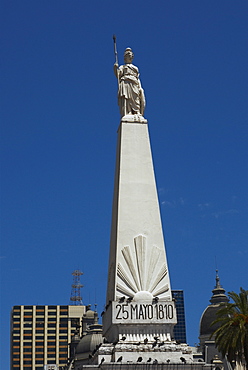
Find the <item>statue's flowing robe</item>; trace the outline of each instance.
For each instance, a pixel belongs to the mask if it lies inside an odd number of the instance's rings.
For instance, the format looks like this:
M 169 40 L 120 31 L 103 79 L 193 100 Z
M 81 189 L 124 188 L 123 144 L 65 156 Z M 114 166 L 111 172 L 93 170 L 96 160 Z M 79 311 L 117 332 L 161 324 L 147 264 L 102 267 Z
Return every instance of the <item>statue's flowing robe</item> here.
M 143 114 L 145 105 L 144 93 L 139 79 L 139 71 L 137 67 L 132 64 L 126 64 L 119 67 L 119 84 L 118 99 L 118 103 L 121 112 L 121 116 L 125 116 L 127 114 Z

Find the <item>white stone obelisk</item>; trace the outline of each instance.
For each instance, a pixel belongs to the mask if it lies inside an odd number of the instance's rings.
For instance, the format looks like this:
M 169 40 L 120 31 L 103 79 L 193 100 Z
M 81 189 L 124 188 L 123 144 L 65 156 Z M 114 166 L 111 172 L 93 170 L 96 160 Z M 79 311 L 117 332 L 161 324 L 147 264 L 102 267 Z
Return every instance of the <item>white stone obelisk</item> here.
M 124 335 L 131 342 L 138 341 L 144 337 L 153 340 L 154 336 L 158 336 L 163 340 L 171 340 L 172 329 L 176 321 L 176 314 L 174 304 L 172 300 L 169 275 L 167 262 L 156 186 L 147 123 L 123 122 L 122 119 L 118 132 L 118 138 L 112 220 L 106 311 L 103 316 L 104 334 L 110 341 L 117 340 Z
M 139 77 L 139 69 L 132 63 L 134 55 L 131 48 L 126 48 L 124 55 L 125 64 L 119 67 L 117 60 L 114 66 L 114 72 L 118 81 L 118 100 L 121 116 L 121 121 L 118 132 L 118 138 L 112 220 L 106 309 L 103 315 L 103 333 L 107 340 L 112 343 L 124 338 L 127 343 L 152 342 L 156 338 L 162 341 L 171 341 L 173 328 L 176 322 L 176 312 L 174 303 L 172 299 L 159 206 L 150 145 L 147 121 L 143 116 L 145 105 L 145 98 Z M 115 53 L 117 54 L 115 43 Z

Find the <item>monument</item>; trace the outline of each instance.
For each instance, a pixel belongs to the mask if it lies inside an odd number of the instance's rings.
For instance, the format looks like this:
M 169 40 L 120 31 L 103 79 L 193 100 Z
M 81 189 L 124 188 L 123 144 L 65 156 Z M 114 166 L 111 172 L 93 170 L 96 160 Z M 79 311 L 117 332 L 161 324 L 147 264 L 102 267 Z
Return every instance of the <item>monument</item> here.
M 115 43 L 116 61 L 114 65 L 114 72 L 118 82 L 118 103 L 121 115 L 121 119 L 118 133 L 111 233 L 106 308 L 103 314 L 103 335 L 107 341 L 98 349 L 99 361 L 103 358 L 108 362 L 116 361 L 121 356 L 123 362 L 170 361 L 180 363 L 182 356 L 187 357 L 187 361 L 192 362 L 191 349 L 185 344 L 176 344 L 173 335 L 173 328 L 177 321 L 175 304 L 172 298 L 168 266 L 167 262 L 152 158 L 147 121 L 144 117 L 145 103 L 145 95 L 140 81 L 138 68 L 132 64 L 134 55 L 130 47 L 126 49 L 124 55 L 124 65 L 118 66 L 117 52 Z
M 122 122 L 136 122 L 134 121 L 143 122 L 147 122 L 143 117 L 144 112 L 145 108 L 145 98 L 144 94 L 139 77 L 139 71 L 137 67 L 132 64 L 133 59 L 134 55 L 131 48 L 126 48 L 124 55 L 124 59 L 125 65 L 118 67 L 118 61 L 116 58 L 116 62 L 114 65 L 114 72 L 117 78 L 118 82 L 118 104 L 120 109 L 120 113 L 122 118 Z
M 223 369 L 219 362 L 208 364 L 204 363 L 201 354 L 197 353 L 197 349 L 175 340 L 173 336 L 173 328 L 177 321 L 176 309 L 171 290 L 169 272 L 166 256 L 158 198 L 154 173 L 147 121 L 144 117 L 145 103 L 145 95 L 140 81 L 138 68 L 132 64 L 134 55 L 130 47 L 126 49 L 124 55 L 124 65 L 119 66 L 115 42 L 115 50 L 116 60 L 114 66 L 114 72 L 118 82 L 118 100 L 121 116 L 118 132 L 115 175 L 111 233 L 106 301 L 105 309 L 102 314 L 103 330 L 99 324 L 92 325 L 85 336 L 81 338 L 76 350 L 75 357 L 71 360 L 68 369 L 81 370 L 85 368 L 92 370 L 97 368 L 117 370 L 146 369 L 151 367 L 155 369 L 166 369 L 176 366 L 177 370 Z
M 133 54 L 131 49 L 127 48 L 124 54 L 125 65 L 119 67 L 116 62 L 113 68 L 118 80 L 118 99 L 121 115 L 121 121 L 118 133 L 118 139 L 113 207 L 108 280 L 106 311 L 103 317 L 104 327 L 104 334 L 109 341 L 116 341 L 125 336 L 126 342 L 145 341 L 154 342 L 154 337 L 160 338 L 161 341 L 171 340 L 173 326 L 176 322 L 176 315 L 174 303 L 172 300 L 169 275 L 167 263 L 153 166 L 147 122 L 144 118 L 145 99 L 139 76 L 138 68 L 132 64 Z

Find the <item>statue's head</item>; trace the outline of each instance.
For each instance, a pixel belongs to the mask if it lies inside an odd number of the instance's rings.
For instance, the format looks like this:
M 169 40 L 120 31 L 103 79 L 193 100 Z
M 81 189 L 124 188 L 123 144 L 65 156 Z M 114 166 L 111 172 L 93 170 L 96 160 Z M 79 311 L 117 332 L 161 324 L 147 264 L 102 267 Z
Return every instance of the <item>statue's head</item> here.
M 127 47 L 124 53 L 124 59 L 125 63 L 131 63 L 134 57 L 134 55 L 131 48 L 128 47 L 128 49 Z

